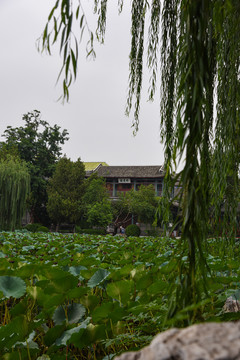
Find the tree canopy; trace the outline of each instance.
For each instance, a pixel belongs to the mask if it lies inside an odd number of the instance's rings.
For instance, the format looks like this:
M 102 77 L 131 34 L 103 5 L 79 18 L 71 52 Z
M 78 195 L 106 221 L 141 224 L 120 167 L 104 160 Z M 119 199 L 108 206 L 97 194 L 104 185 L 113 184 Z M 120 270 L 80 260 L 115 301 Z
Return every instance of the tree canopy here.
M 3 135 L 6 140 L 5 144 L 2 144 L 2 148 L 12 153 L 16 152 L 22 160 L 26 162 L 31 178 L 31 193 L 28 199 L 28 206 L 33 221 L 40 222 L 45 224 L 47 220 L 46 215 L 46 204 L 47 198 L 46 189 L 48 178 L 52 176 L 57 161 L 61 154 L 61 146 L 68 138 L 68 133 L 65 128 L 62 132 L 59 125 L 50 126 L 46 121 L 41 119 L 41 114 L 37 109 L 32 112 L 29 112 L 21 117 L 25 125 L 15 128 L 8 126 Z
M 144 50 L 147 46 L 147 65 L 150 70 L 150 79 L 149 98 L 153 99 L 157 86 L 158 68 L 161 74 L 161 104 L 161 136 L 165 151 L 166 185 L 171 183 L 170 178 L 179 160 L 183 160 L 183 168 L 178 177 L 182 187 L 183 220 L 182 229 L 182 238 L 188 249 L 189 267 L 180 266 L 185 276 L 180 275 L 179 291 L 172 315 L 176 309 L 201 300 L 206 278 L 206 268 L 202 253 L 202 249 L 206 236 L 209 207 L 218 208 L 229 196 L 229 222 L 236 223 L 236 212 L 239 196 L 239 182 L 238 178 L 240 137 L 239 105 L 239 83 L 240 25 L 239 21 L 240 5 L 239 0 L 165 0 L 161 2 L 157 0 L 131 0 L 131 9 L 132 14 L 129 89 L 127 101 L 127 115 L 134 106 L 134 128 L 138 130 L 143 70 Z M 52 45 L 60 39 L 60 49 L 63 59 L 63 95 L 67 100 L 69 96 L 69 87 L 73 78 L 77 76 L 78 50 L 78 40 L 82 38 L 82 32 L 88 32 L 87 56 L 94 55 L 94 37 L 103 44 L 106 30 L 107 1 L 93 0 L 93 8 L 98 17 L 95 33 L 89 29 L 82 1 L 57 0 L 50 14 L 41 39 L 41 47 L 50 53 Z M 211 177 L 214 186 L 210 187 L 210 157 L 214 153 Z M 75 35 L 73 31 L 75 20 L 79 23 L 80 33 Z M 150 14 L 149 29 L 145 30 L 146 14 Z M 170 198 L 172 189 L 164 188 L 165 197 Z M 120 13 L 125 2 L 121 0 L 118 4 Z M 229 183 L 231 177 L 231 191 L 227 191 Z M 216 196 L 209 196 L 210 189 Z M 203 280 L 201 288 L 198 283 Z
M 141 185 L 137 192 L 132 190 L 128 192 L 123 196 L 122 201 L 127 205 L 124 205 L 128 208 L 128 212 L 137 216 L 139 222 L 153 224 L 155 217 L 158 202 L 155 195 L 155 190 L 153 185 L 145 186 Z
M 30 190 L 30 177 L 28 169 L 26 163 L 21 161 L 15 157 L 10 155 L 4 159 L 0 159 L 0 230 L 15 230 L 19 226 L 21 226 L 21 222 L 26 205 L 26 200 L 29 194 Z
M 97 202 L 87 207 L 87 221 L 90 225 L 91 227 L 95 226 L 96 227 L 104 228 L 112 222 L 113 214 L 112 216 L 112 211 L 111 202 L 107 200 L 102 200 L 101 202 Z
M 108 194 L 106 188 L 105 179 L 100 177 L 95 173 L 93 173 L 86 181 L 86 188 L 85 193 L 83 197 L 83 201 L 86 205 L 90 205 L 96 203 L 96 202 L 100 202 L 108 199 Z
M 83 197 L 83 216 L 87 222 L 90 226 L 105 227 L 112 221 L 113 214 L 111 203 L 106 188 L 105 179 L 100 177 L 96 174 L 92 174 L 86 181 L 86 188 L 85 193 Z
M 81 217 L 82 211 L 82 198 L 84 193 L 85 185 L 84 183 L 85 171 L 84 165 L 79 158 L 75 163 L 68 158 L 64 157 L 59 160 L 56 166 L 56 169 L 52 177 L 49 181 L 47 192 L 48 194 L 47 210 L 49 215 L 51 219 L 54 223 L 59 224 L 62 222 L 66 222 L 75 223 Z

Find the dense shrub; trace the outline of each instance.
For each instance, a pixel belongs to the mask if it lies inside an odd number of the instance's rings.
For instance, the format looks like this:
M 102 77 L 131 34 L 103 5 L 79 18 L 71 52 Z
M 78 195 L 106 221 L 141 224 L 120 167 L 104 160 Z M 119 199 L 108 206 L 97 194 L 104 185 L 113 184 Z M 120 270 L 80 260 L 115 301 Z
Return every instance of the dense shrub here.
M 49 229 L 47 227 L 43 226 L 39 226 L 37 229 L 37 232 L 46 232 L 44 233 L 49 232 Z
M 41 224 L 37 223 L 33 223 L 31 224 L 32 223 L 28 224 L 25 226 L 25 230 L 26 229 L 31 232 L 37 232 L 37 228 L 41 226 Z
M 156 237 L 160 235 L 159 233 L 160 232 L 155 229 L 149 229 L 151 230 L 146 230 L 147 235 L 149 236 Z
M 128 225 L 126 228 L 126 235 L 129 236 L 136 236 L 136 237 L 140 236 L 141 231 L 139 227 L 136 225 L 134 224 L 130 224 L 132 225 Z
M 84 234 L 99 235 L 106 235 L 106 230 L 104 229 L 82 229 L 76 228 L 76 233 L 80 234 Z
M 58 231 L 60 233 L 74 233 L 75 231 L 75 224 L 67 223 L 64 223 L 60 224 Z
M 38 223 L 33 223 L 31 224 L 27 224 L 24 229 L 28 230 L 29 231 L 34 233 L 37 232 L 47 232 L 49 231 L 48 228 Z

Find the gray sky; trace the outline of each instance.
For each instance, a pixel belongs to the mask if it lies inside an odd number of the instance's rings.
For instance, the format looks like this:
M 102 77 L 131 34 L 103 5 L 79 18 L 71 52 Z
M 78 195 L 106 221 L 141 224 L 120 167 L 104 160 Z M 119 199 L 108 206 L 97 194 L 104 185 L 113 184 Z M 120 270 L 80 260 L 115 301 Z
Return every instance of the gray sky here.
M 69 131 L 70 140 L 63 146 L 63 152 L 74 161 L 79 157 L 84 161 L 104 161 L 111 165 L 154 165 L 163 163 L 163 148 L 160 143 L 159 126 L 160 121 L 159 110 L 159 93 L 154 103 L 147 102 L 148 73 L 144 73 L 145 77 L 140 118 L 140 130 L 135 138 L 132 133 L 131 120 L 124 115 L 127 91 L 128 75 L 128 59 L 130 47 L 130 16 L 129 5 L 125 3 L 125 10 L 119 17 L 117 11 L 116 0 L 109 0 L 106 40 L 103 46 L 96 45 L 97 57 L 95 61 L 82 60 L 79 67 L 77 81 L 70 87 L 70 102 L 64 105 L 56 101 L 61 94 L 61 83 L 55 86 L 57 77 L 61 66 L 61 60 L 56 50 L 54 56 L 40 55 L 36 49 L 36 40 L 40 35 L 45 25 L 48 13 L 55 1 L 51 0 L 0 0 L 0 17 L 1 49 L 0 66 L 1 82 L 0 93 L 1 103 L 0 112 L 1 116 L 0 127 L 1 135 L 8 125 L 15 127 L 23 124 L 22 115 L 35 109 L 41 111 L 43 119 L 47 121 L 52 125 L 57 124 Z M 92 4 L 93 0 L 85 0 L 87 8 Z M 84 45 L 81 49 L 85 56 Z

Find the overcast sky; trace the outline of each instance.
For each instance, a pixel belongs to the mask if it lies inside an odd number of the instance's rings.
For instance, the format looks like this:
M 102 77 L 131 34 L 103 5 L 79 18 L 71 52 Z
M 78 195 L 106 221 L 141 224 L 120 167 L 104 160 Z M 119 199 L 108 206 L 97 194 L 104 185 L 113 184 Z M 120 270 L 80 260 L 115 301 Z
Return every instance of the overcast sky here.
M 56 86 L 56 81 L 61 65 L 61 61 L 57 51 L 51 57 L 39 54 L 36 49 L 36 40 L 41 34 L 51 7 L 55 1 L 45 0 L 0 0 L 0 22 L 1 44 L 0 70 L 1 76 L 0 88 L 1 108 L 0 135 L 8 125 L 15 127 L 23 125 L 22 115 L 35 109 L 41 111 L 42 118 L 52 125 L 57 124 L 68 130 L 70 139 L 63 147 L 63 152 L 74 161 L 79 157 L 84 161 L 104 161 L 111 165 L 155 165 L 163 163 L 163 148 L 160 143 L 159 126 L 160 121 L 159 110 L 159 93 L 154 103 L 147 102 L 147 94 L 148 74 L 146 73 L 145 85 L 143 89 L 139 132 L 135 138 L 132 133 L 131 118 L 126 117 L 124 113 L 127 92 L 128 76 L 128 59 L 130 47 L 130 12 L 128 6 L 129 1 L 125 1 L 125 8 L 122 14 L 118 16 L 116 0 L 109 0 L 109 6 L 107 20 L 107 29 L 105 45 L 96 47 L 97 57 L 95 61 L 82 60 L 79 68 L 77 81 L 70 88 L 70 101 L 64 105 L 57 101 L 61 91 L 61 83 Z M 86 8 L 92 5 L 93 0 L 84 0 Z

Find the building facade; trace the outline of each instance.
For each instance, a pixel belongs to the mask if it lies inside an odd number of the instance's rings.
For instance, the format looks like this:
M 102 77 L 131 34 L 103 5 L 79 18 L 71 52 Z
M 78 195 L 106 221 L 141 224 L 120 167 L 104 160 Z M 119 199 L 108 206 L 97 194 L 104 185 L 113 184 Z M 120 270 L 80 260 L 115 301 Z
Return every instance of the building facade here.
M 109 195 L 111 199 L 117 199 L 120 195 L 125 193 L 133 189 L 133 190 L 137 191 L 141 185 L 153 185 L 154 187 L 156 196 L 161 196 L 162 192 L 163 185 L 164 173 L 162 166 L 159 165 L 155 166 L 106 166 L 99 164 L 94 170 L 86 172 L 87 177 L 93 173 L 97 173 L 98 175 L 106 180 L 106 187 L 108 191 Z
M 106 182 L 106 186 L 109 196 L 112 201 L 117 201 L 121 195 L 126 193 L 132 190 L 137 191 L 141 185 L 151 185 L 154 187 L 156 196 L 161 197 L 163 189 L 165 172 L 162 165 L 138 166 L 109 166 L 105 163 L 89 163 L 94 165 L 90 168 L 88 164 L 86 174 L 87 178 L 95 172 L 100 177 L 104 178 Z M 171 205 L 170 210 L 172 212 L 173 220 L 175 219 L 179 211 L 179 202 L 174 200 L 178 194 L 180 187 L 178 183 L 176 183 L 172 196 L 173 202 Z M 137 218 L 130 214 L 128 218 L 119 220 L 119 222 L 125 226 L 129 225 L 131 223 L 136 223 Z M 143 234 L 148 230 L 154 229 L 151 224 L 139 224 Z

